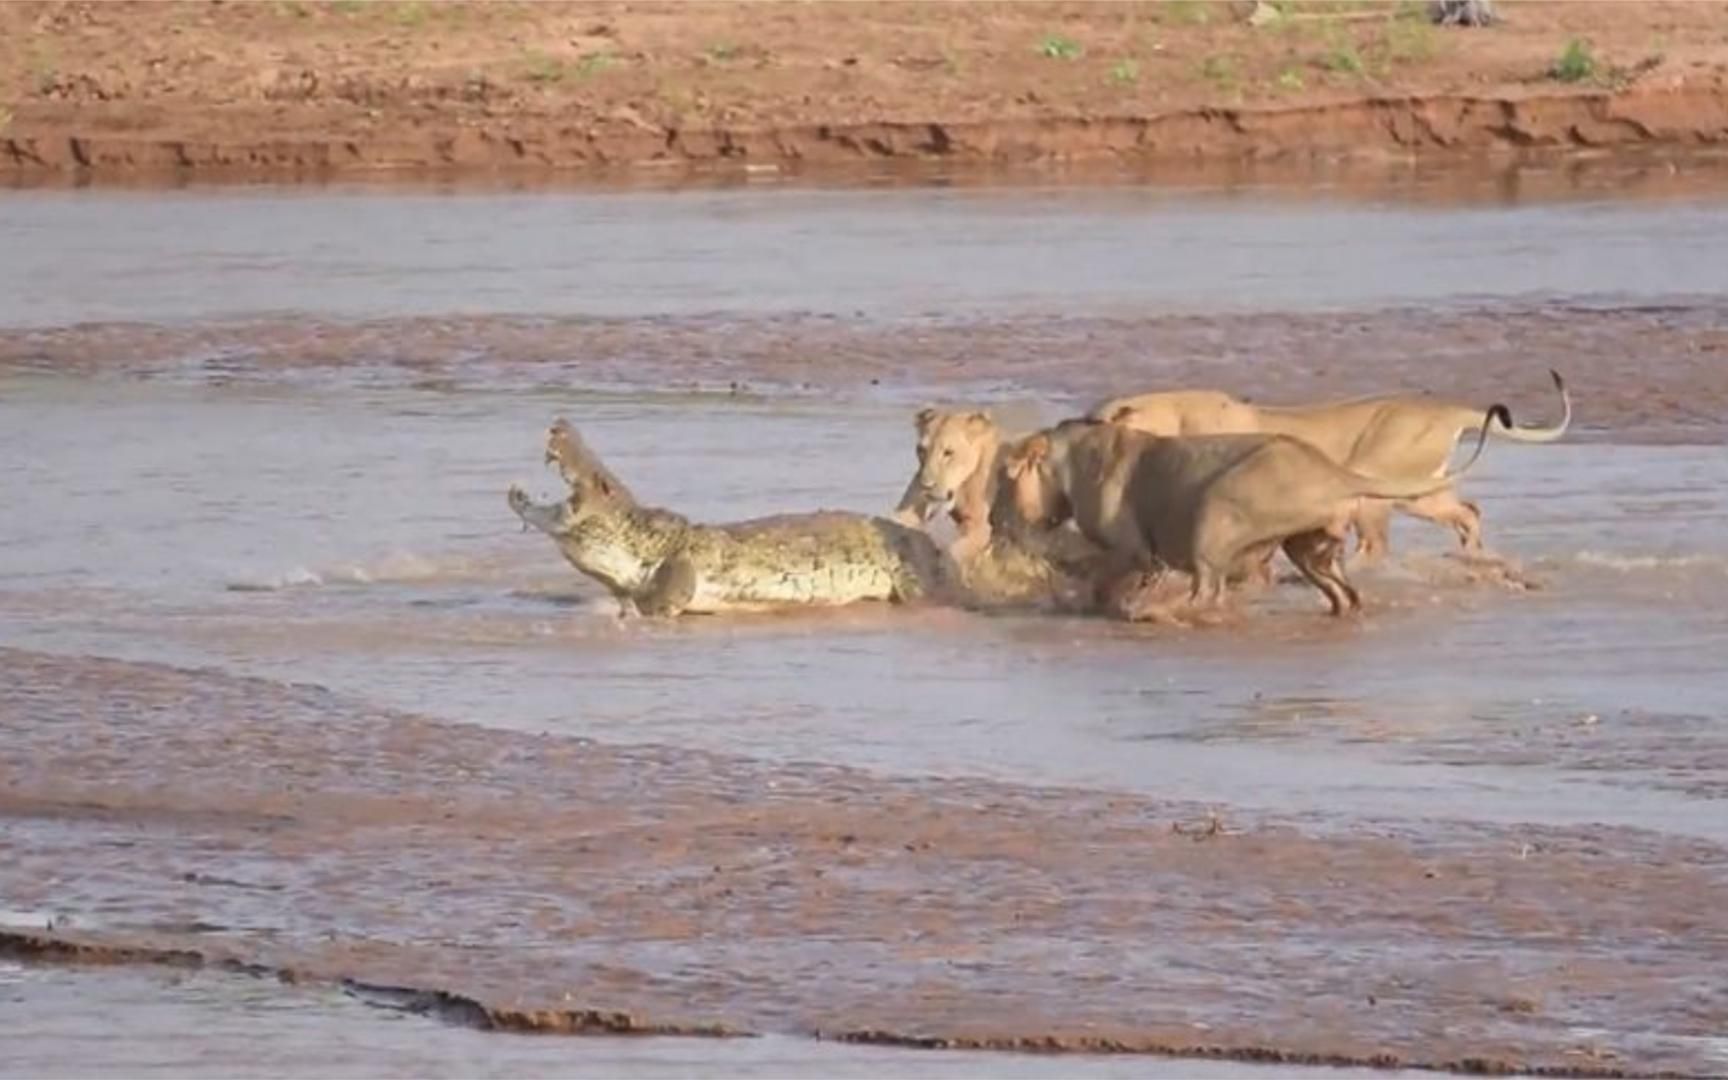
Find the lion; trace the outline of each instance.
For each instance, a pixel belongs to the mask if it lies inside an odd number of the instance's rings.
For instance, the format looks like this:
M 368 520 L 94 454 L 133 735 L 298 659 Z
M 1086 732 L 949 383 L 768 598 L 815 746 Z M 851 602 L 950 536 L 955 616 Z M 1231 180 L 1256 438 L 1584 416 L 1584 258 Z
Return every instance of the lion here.
M 1087 418 L 1115 423 L 1155 436 L 1180 436 L 1259 433 L 1294 436 L 1314 446 L 1334 462 L 1357 474 L 1386 479 L 1409 480 L 1441 478 L 1460 437 L 1472 431 L 1519 443 L 1551 443 L 1563 437 L 1573 417 L 1570 396 L 1559 372 L 1549 371 L 1561 400 L 1562 418 L 1550 427 L 1515 427 L 1508 407 L 1499 403 L 1485 409 L 1457 402 L 1407 395 L 1379 395 L 1308 406 L 1256 406 L 1222 392 L 1202 390 L 1153 393 L 1113 399 L 1089 411 Z M 1393 509 L 1452 528 L 1465 553 L 1478 556 L 1483 550 L 1480 508 L 1447 484 L 1415 498 L 1365 501 L 1352 524 L 1357 534 L 1357 553 L 1368 562 L 1387 552 L 1390 516 Z
M 988 413 L 980 411 L 943 411 L 928 406 L 915 415 L 918 467 L 891 517 L 908 526 L 924 525 L 946 505 L 959 537 L 949 551 L 957 559 L 972 558 L 988 548 L 992 533 L 991 513 L 997 499 L 1004 439 L 1002 430 Z
M 1486 417 L 1473 454 L 1460 469 L 1437 478 L 1397 479 L 1364 476 L 1337 464 L 1313 445 L 1288 435 L 1256 434 L 1159 437 L 1095 419 L 1070 420 L 1027 438 L 1009 454 L 1003 470 L 1011 485 L 1010 503 L 1020 519 L 1049 526 L 1072 519 L 1087 537 L 1113 556 L 1098 582 L 1101 591 L 1124 574 L 1178 569 L 1192 575 L 1190 602 L 1198 610 L 1219 609 L 1229 579 L 1281 547 L 1305 578 L 1325 596 L 1335 617 L 1361 610 L 1360 595 L 1344 574 L 1341 557 L 1348 528 L 1363 500 L 1417 500 L 1447 487 L 1474 465 L 1487 441 Z
M 891 518 L 907 526 L 924 525 L 946 506 L 959 534 L 947 552 L 963 572 L 976 597 L 1007 604 L 1054 600 L 1060 608 L 1072 607 L 1076 583 L 1093 579 L 1105 553 L 1072 527 L 1039 530 L 1020 522 L 1007 502 L 1011 494 L 1002 474 L 1003 462 L 1016 445 L 986 411 L 947 411 L 924 407 L 916 415 L 918 465 Z

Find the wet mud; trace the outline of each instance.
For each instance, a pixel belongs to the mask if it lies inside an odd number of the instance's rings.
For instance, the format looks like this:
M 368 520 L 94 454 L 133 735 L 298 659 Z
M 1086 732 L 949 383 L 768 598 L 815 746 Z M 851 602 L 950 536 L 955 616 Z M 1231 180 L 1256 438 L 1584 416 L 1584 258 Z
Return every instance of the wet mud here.
M 1175 1053 L 1279 1061 L 1599 1075 L 1710 1074 L 1727 999 L 1714 975 L 1727 960 L 1728 849 L 1634 830 L 1434 827 L 1418 840 L 1389 835 L 1322 836 L 1284 827 L 1211 825 L 1199 808 L 1122 795 L 977 782 L 899 780 L 832 765 L 791 767 L 665 748 L 611 748 L 577 739 L 512 734 L 381 711 L 321 690 L 189 670 L 6 650 L 0 726 L 14 751 L 0 767 L 0 810 L 9 819 L 0 888 L 14 907 L 78 913 L 52 931 L 8 931 L 7 952 L 37 960 L 194 964 L 368 985 L 400 1004 L 513 1030 L 791 1033 L 928 1046 Z M 81 718 L 101 713 L 115 722 L 92 730 Z
M 1518 424 L 1553 422 L 1559 407 L 1541 362 L 1560 368 L 1580 405 L 1577 438 L 1623 441 L 1715 443 L 1728 437 L 1728 305 L 1702 296 L 1654 304 L 1484 304 L 1447 308 L 1396 308 L 1374 312 L 931 319 L 885 328 L 879 320 L 824 316 L 630 319 L 492 317 L 370 320 L 362 322 L 246 321 L 188 326 L 101 325 L 0 332 L 0 372 L 47 375 L 106 373 L 218 384 L 306 376 L 454 393 L 567 387 L 606 394 L 639 389 L 741 400 L 842 395 L 861 402 L 1042 403 L 1076 413 L 1128 387 L 1214 386 L 1268 405 L 1381 392 L 1390 386 L 1510 407 Z

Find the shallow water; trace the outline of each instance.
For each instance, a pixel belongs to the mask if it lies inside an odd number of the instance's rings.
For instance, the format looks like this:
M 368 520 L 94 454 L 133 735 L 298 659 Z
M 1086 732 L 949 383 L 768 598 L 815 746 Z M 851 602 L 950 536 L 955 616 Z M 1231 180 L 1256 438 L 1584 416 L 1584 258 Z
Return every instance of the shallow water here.
M 1645 298 L 1728 291 L 1728 270 L 1718 255 L 1728 235 L 1715 198 L 1679 198 L 1653 206 L 1615 204 L 1611 193 L 1552 205 L 1516 201 L 1444 209 L 1270 196 L 1246 189 L 1224 195 L 1153 188 L 822 191 L 744 189 L 690 193 L 448 194 L 259 189 L 168 193 L 24 191 L 0 198 L 0 230 L 9 254 L 0 264 L 0 326 L 50 326 L 92 321 L 175 321 L 287 312 L 350 318 L 505 313 L 607 317 L 804 312 L 873 316 L 1004 314 L 1036 308 L 1069 312 L 1302 310 L 1512 296 Z
M 879 611 L 665 625 L 616 622 L 609 599 L 566 569 L 545 538 L 521 534 L 499 494 L 513 479 L 557 483 L 535 465 L 535 436 L 549 414 L 573 414 L 643 498 L 707 519 L 748 517 L 795 505 L 887 510 L 897 496 L 907 462 L 904 416 L 898 408 L 581 401 L 580 397 L 200 388 L 79 380 L 15 383 L 0 409 L 15 461 L 5 497 L 18 516 L 3 548 L 10 585 L 0 600 L 0 626 L 11 643 L 194 664 L 218 660 L 236 671 L 319 683 L 410 711 L 519 728 L 863 765 L 895 772 L 974 773 L 1024 782 L 1108 786 L 1301 814 L 1435 815 L 1556 824 L 1596 820 L 1728 838 L 1728 818 L 1709 812 L 1712 778 L 1686 779 L 1700 749 L 1719 763 L 1728 733 L 1706 731 L 1667 759 L 1573 760 L 1562 748 L 1590 716 L 1590 742 L 1659 748 L 1651 729 L 1714 715 L 1724 695 L 1711 659 L 1728 646 L 1728 558 L 1715 543 L 1728 525 L 1728 459 L 1715 447 L 1497 447 L 1472 480 L 1499 547 L 1517 553 L 1550 589 L 1524 597 L 1449 581 L 1444 536 L 1414 521 L 1399 524 L 1400 559 L 1363 577 L 1385 612 L 1359 626 L 1335 627 L 1294 587 L 1274 598 L 1280 613 L 1239 633 L 1174 634 L 1076 619 Z
M 1246 388 L 1277 374 L 1235 354 L 1239 312 L 1333 307 L 1373 335 L 1389 304 L 1430 308 L 1532 296 L 1630 309 L 1727 291 L 1728 217 L 1717 202 L 1520 204 L 1444 210 L 1116 191 L 930 191 L 458 196 L 262 191 L 0 196 L 0 507 L 0 645 L 164 662 L 325 686 L 378 705 L 485 726 L 858 766 L 879 772 L 1139 792 L 1327 830 L 1451 821 L 1562 826 L 1602 823 L 1728 842 L 1728 683 L 1728 456 L 1687 427 L 1683 408 L 1648 413 L 1660 439 L 1627 440 L 1599 425 L 1588 442 L 1492 447 L 1465 487 L 1485 508 L 1489 538 L 1545 587 L 1526 594 L 1471 580 L 1433 526 L 1402 521 L 1392 564 L 1360 573 L 1370 617 L 1336 626 L 1305 589 L 1284 585 L 1239 628 L 1180 632 L 1068 618 L 873 609 L 783 617 L 619 623 L 599 590 L 570 571 L 542 536 L 520 534 L 502 496 L 511 481 L 556 484 L 538 465 L 546 421 L 567 414 L 642 498 L 708 520 L 821 507 L 886 511 L 913 465 L 906 401 L 976 391 L 993 372 L 934 362 L 916 329 L 921 312 L 991 330 L 1002 319 L 1047 318 L 1040 347 L 1104 348 L 1072 315 L 1170 309 L 1214 312 L 1218 383 Z M 899 371 L 847 392 L 694 393 L 653 387 L 660 373 L 748 354 L 764 313 L 841 313 L 902 351 Z M 400 317 L 409 337 L 469 356 L 427 377 L 419 353 L 286 363 L 267 337 L 239 352 L 165 351 L 153 327 L 96 327 L 43 352 L 32 330 L 107 319 L 182 324 L 221 337 L 223 319 L 269 311 L 339 344 L 354 317 Z M 617 317 L 662 351 L 632 378 L 631 347 L 574 386 L 510 353 L 505 333 L 430 318 L 455 313 Z M 1711 388 L 1709 358 L 1600 364 L 1578 394 L 1580 413 L 1667 382 Z M 1013 380 L 1024 422 L 1073 408 L 1075 386 L 1055 363 Z M 876 1067 L 868 1053 L 803 1049 L 737 1061 L 741 1074 Z M 640 1057 L 609 1048 L 595 1070 L 666 1076 L 698 1058 L 648 1042 Z M 802 323 L 779 328 L 774 373 L 845 362 L 797 355 Z M 80 976 L 127 1009 L 137 976 Z M 224 1040 L 253 1022 L 243 1006 L 209 1028 Z M 311 1028 L 378 1022 L 326 1011 L 308 1011 Z M 73 976 L 29 973 L 31 1003 Z M 1069 367 L 1108 370 L 1118 353 L 1091 351 Z M 565 1062 L 524 1056 L 523 1068 L 566 1070 Z M 200 1003 L 161 1006 L 187 1025 Z M 1596 344 L 1635 355 L 1640 337 Z M 1532 371 L 1575 358 L 1531 354 Z M 1421 372 L 1406 355 L 1386 371 Z
M 5 1006 L 9 1032 L 0 1075 L 24 1077 L 276 1077 L 354 1075 L 389 1077 L 721 1077 L 756 1078 L 920 1076 L 1006 1078 L 1051 1075 L 1051 1061 L 1031 1056 L 956 1052 L 940 1053 L 849 1046 L 778 1037 L 718 1041 L 662 1038 L 570 1039 L 488 1034 L 374 1008 L 340 990 L 291 988 L 243 976 L 126 971 L 97 975 L 63 970 L 30 968 L 0 962 L 0 1002 Z M 1278 1075 L 1278 1069 L 1234 1063 L 1118 1057 L 1064 1056 L 1060 1074 L 1079 1077 L 1254 1077 Z M 1378 1070 L 1317 1068 L 1304 1075 L 1367 1078 L 1408 1074 Z

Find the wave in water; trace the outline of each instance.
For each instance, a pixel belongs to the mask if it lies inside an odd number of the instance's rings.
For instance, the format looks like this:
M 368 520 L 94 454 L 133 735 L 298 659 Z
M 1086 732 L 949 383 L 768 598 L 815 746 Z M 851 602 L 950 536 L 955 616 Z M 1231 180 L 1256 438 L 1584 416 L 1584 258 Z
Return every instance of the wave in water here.
M 1650 555 L 1621 552 L 1607 552 L 1585 549 L 1557 562 L 1570 562 L 1585 567 L 1610 570 L 1623 575 L 1631 575 L 1643 573 L 1700 572 L 1708 576 L 1728 576 L 1728 554 L 1706 553 L 1693 553 Z
M 373 560 L 353 562 L 335 562 L 320 566 L 294 565 L 280 572 L 235 577 L 224 584 L 230 592 L 271 592 L 308 587 L 456 583 L 498 579 L 522 560 L 501 554 L 467 554 L 425 555 L 409 551 L 395 551 Z

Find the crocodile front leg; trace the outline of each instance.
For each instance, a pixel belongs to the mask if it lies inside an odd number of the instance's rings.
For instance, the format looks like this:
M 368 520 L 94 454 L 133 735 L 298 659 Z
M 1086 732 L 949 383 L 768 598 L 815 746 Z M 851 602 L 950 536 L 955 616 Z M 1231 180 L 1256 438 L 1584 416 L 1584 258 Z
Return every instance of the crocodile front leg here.
M 644 615 L 674 617 L 687 609 L 695 595 L 698 578 L 696 567 L 687 554 L 680 553 L 667 558 L 656 570 L 645 588 L 634 597 L 635 604 Z

